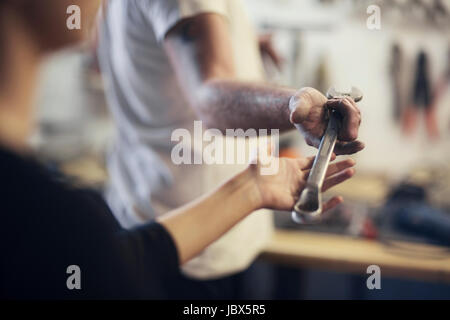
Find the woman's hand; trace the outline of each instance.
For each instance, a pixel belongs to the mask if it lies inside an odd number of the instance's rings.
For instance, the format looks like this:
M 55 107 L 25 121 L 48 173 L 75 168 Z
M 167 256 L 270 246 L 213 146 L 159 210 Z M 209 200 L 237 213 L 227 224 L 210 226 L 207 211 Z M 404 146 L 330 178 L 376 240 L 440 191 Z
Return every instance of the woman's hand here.
M 313 158 L 292 159 L 280 158 L 274 158 L 273 161 L 279 161 L 279 169 L 274 175 L 262 175 L 263 161 L 257 161 L 239 174 L 226 182 L 217 189 L 197 200 L 158 218 L 158 222 L 164 225 L 173 238 L 178 250 L 180 263 L 184 263 L 198 254 L 207 246 L 224 234 L 253 211 L 262 208 L 268 208 L 280 210 L 292 210 L 299 194 L 305 186 L 308 174 L 313 162 Z M 355 165 L 354 160 L 346 160 L 330 165 L 323 188 L 325 190 L 350 178 L 355 172 L 351 167 Z M 323 205 L 324 210 L 329 210 L 343 201 L 342 197 L 335 197 Z M 272 148 L 268 147 L 268 155 Z
M 308 158 L 291 159 L 283 158 L 279 158 L 279 169 L 277 173 L 273 175 L 261 175 L 261 163 L 252 164 L 248 169 L 255 182 L 261 208 L 267 208 L 279 210 L 291 210 L 298 199 L 301 192 L 305 186 L 308 176 L 310 170 L 314 161 L 314 157 Z M 345 181 L 353 176 L 355 171 L 352 167 L 355 165 L 355 161 L 351 159 L 347 159 L 342 161 L 330 164 L 327 172 L 322 191 L 325 191 L 336 185 Z M 344 201 L 342 197 L 334 197 L 324 204 L 323 209 L 325 211 L 333 208 Z

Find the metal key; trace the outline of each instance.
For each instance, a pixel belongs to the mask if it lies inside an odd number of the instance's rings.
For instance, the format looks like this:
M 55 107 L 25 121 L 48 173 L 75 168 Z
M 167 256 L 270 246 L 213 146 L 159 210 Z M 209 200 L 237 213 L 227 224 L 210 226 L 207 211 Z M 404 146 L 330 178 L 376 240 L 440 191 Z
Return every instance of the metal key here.
M 331 110 L 327 128 L 319 146 L 318 152 L 309 175 L 306 185 L 294 207 L 292 214 L 293 221 L 297 223 L 313 223 L 320 219 L 322 211 L 322 200 L 321 191 L 330 160 L 335 146 L 341 122 L 340 117 L 337 111 Z M 362 92 L 353 86 L 350 93 L 336 91 L 333 86 L 327 93 L 327 98 L 330 99 L 348 97 L 352 98 L 356 102 L 360 101 L 363 97 Z

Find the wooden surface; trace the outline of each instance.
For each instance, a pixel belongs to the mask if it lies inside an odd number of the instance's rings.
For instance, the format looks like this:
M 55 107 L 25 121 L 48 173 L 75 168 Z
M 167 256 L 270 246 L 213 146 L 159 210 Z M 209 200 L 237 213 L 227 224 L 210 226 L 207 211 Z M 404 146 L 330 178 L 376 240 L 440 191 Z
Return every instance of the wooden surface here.
M 397 243 L 396 249 L 376 241 L 360 239 L 344 236 L 298 231 L 277 231 L 272 241 L 260 258 L 279 264 L 313 269 L 355 273 L 365 276 L 368 265 L 378 265 L 381 269 L 381 276 L 398 277 L 437 282 L 445 282 L 450 283 L 450 252 L 444 248 L 434 246 L 404 243 Z M 401 245 L 401 250 L 397 247 Z
M 355 202 L 364 203 L 371 206 L 379 206 L 383 204 L 390 189 L 390 185 L 387 178 L 381 174 L 375 174 L 371 175 L 367 174 L 359 174 L 358 171 L 355 176 L 341 184 L 334 187 L 326 193 L 331 196 L 334 195 L 343 196 L 346 202 L 354 201 Z

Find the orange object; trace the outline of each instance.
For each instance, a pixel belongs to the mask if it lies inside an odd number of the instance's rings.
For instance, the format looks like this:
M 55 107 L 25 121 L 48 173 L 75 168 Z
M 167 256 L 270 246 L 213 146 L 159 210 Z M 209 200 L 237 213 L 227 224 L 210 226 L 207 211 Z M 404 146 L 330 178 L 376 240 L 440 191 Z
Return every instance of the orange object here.
M 280 150 L 279 157 L 282 158 L 293 158 L 291 159 L 299 158 L 302 156 L 300 152 L 297 149 L 293 148 L 284 148 Z

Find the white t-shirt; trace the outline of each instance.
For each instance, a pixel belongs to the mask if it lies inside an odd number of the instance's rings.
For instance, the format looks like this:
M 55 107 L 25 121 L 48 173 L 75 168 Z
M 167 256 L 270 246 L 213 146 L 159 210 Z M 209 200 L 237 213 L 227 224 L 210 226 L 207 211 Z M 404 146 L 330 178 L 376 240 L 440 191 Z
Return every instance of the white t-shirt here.
M 163 48 L 163 41 L 166 34 L 177 22 L 184 18 L 207 12 L 220 14 L 227 19 L 231 36 L 238 79 L 253 81 L 263 81 L 263 69 L 256 37 L 239 0 L 109 0 L 100 35 L 99 56 L 107 90 L 108 101 L 117 125 L 117 138 L 108 160 L 111 183 L 107 199 L 114 213 L 123 226 L 130 227 L 156 217 L 182 205 L 212 190 L 225 180 L 243 169 L 246 165 L 174 165 L 171 159 L 171 152 L 176 142 L 171 142 L 171 134 L 176 129 L 185 128 L 192 132 L 196 117 L 180 90 L 174 71 Z M 205 250 L 202 254 L 185 265 L 183 271 L 194 278 L 210 279 L 238 272 L 248 267 L 266 244 L 272 232 L 272 216 L 266 211 L 252 214 Z M 228 203 L 218 203 L 218 206 L 233 205 Z

